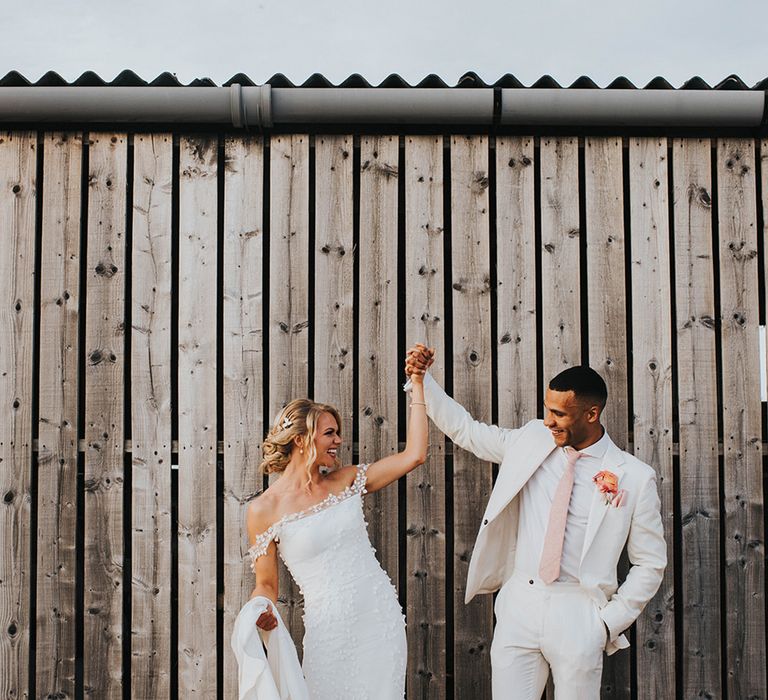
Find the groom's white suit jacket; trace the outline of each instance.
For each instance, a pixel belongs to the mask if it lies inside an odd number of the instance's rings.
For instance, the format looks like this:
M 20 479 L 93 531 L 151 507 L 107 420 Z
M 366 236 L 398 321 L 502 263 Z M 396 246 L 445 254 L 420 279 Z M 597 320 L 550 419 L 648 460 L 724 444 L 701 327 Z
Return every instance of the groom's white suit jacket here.
M 610 632 L 605 651 L 609 654 L 630 645 L 622 632 L 633 623 L 660 586 L 667 559 L 655 473 L 652 468 L 610 442 L 601 467 L 612 472 L 619 478 L 618 488 L 626 491 L 626 497 L 620 508 L 606 505 L 603 495 L 595 488 L 586 531 L 579 572 L 580 583 L 596 603 Z M 474 420 L 464 408 L 445 393 L 429 373 L 424 382 L 428 416 L 456 444 L 480 458 L 500 465 L 497 479 L 483 516 L 468 570 L 465 602 L 469 602 L 476 594 L 495 592 L 509 579 L 514 570 L 519 520 L 520 493 L 524 485 L 556 446 L 550 432 L 540 420 L 533 420 L 518 429 L 504 429 Z M 625 544 L 632 565 L 624 582 L 618 588 L 617 565 Z

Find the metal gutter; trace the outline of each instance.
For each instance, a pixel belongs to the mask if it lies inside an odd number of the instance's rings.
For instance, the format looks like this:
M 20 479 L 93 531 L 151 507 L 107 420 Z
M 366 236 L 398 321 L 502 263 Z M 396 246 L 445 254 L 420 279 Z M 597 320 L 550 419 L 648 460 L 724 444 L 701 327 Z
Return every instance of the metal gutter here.
M 228 87 L 3 87 L 0 91 L 0 123 L 139 123 L 214 124 L 239 128 L 297 124 L 450 124 L 483 125 L 662 127 L 759 127 L 764 124 L 768 90 L 739 91 L 505 88 L 274 88 L 269 85 L 243 87 L 236 83 Z
M 763 121 L 765 102 L 763 91 L 721 91 L 629 90 L 530 89 L 522 96 L 517 89 L 503 89 L 500 124 L 534 124 L 586 126 L 593 125 L 667 127 L 759 127 Z

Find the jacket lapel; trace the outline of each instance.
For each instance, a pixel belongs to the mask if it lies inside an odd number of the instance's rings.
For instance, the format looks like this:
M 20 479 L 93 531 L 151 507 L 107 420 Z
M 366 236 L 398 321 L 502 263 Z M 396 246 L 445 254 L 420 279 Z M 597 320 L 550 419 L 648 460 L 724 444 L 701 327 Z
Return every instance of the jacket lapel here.
M 605 497 L 595 485 L 590 509 L 581 560 L 583 560 L 610 506 L 605 504 Z M 625 460 L 623 452 L 610 440 L 601 464 L 601 470 L 607 470 L 613 472 L 618 477 L 618 487 L 621 488 L 621 482 L 625 469 L 621 466 Z
M 520 452 L 507 454 L 500 470 L 485 512 L 484 520 L 492 521 L 518 493 L 531 476 L 556 446 L 550 432 L 539 420 L 531 423 L 526 429 L 531 431 L 531 435 L 522 436 L 515 445 Z

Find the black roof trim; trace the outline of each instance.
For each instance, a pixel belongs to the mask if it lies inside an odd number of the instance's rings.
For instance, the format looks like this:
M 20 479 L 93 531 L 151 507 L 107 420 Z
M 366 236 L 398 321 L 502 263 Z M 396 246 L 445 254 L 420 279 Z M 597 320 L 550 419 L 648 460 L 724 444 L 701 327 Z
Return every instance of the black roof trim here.
M 581 76 L 567 87 L 563 87 L 551 75 L 543 75 L 528 87 L 512 74 L 506 73 L 493 83 L 486 83 L 472 70 L 460 77 L 454 86 L 449 86 L 438 74 L 428 74 L 413 86 L 398 74 L 390 74 L 376 87 L 387 88 L 449 88 L 526 88 L 601 89 L 638 89 L 627 77 L 619 76 L 603 88 L 588 76 Z M 16 70 L 11 70 L 0 79 L 0 87 L 33 87 L 37 86 L 54 87 L 83 86 L 138 87 L 142 86 L 161 87 L 182 87 L 183 85 L 172 72 L 162 72 L 149 82 L 130 70 L 125 69 L 111 81 L 107 81 L 93 71 L 86 71 L 70 83 L 54 71 L 50 70 L 34 82 Z M 729 75 L 712 87 L 699 76 L 693 76 L 677 89 L 661 76 L 655 77 L 641 89 L 652 90 L 768 90 L 768 76 L 750 87 L 738 75 Z M 371 83 L 358 73 L 352 74 L 340 83 L 334 84 L 320 73 L 313 73 L 299 87 L 310 88 L 365 88 L 372 87 Z M 293 88 L 298 86 L 281 73 L 277 73 L 265 82 L 275 88 Z M 247 86 L 258 85 L 245 73 L 237 73 L 221 85 L 227 87 L 235 83 Z M 206 77 L 193 80 L 187 85 L 193 87 L 213 87 L 217 85 L 212 79 Z

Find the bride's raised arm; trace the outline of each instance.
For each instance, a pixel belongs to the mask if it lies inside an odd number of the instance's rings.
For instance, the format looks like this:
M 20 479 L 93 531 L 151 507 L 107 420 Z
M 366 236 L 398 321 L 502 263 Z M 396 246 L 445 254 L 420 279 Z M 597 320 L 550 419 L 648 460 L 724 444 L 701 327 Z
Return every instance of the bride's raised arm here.
M 376 491 L 390 484 L 422 464 L 426 461 L 428 445 L 428 426 L 423 385 L 423 372 L 412 372 L 411 377 L 412 385 L 409 420 L 405 447 L 403 451 L 370 464 L 367 471 L 366 488 L 368 492 Z

